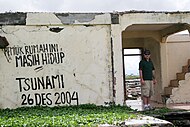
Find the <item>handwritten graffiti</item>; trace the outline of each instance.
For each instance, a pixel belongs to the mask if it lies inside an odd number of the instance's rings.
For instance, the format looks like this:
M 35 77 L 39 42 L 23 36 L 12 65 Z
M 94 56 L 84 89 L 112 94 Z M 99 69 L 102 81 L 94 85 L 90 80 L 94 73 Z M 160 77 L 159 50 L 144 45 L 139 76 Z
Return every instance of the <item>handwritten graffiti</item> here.
M 23 78 L 16 78 L 17 82 L 18 80 L 19 88 L 20 92 L 32 90 L 50 89 L 60 88 L 64 88 L 64 86 L 63 75 L 54 75 L 56 76 L 52 75 L 54 76 L 39 77 L 29 78 L 21 77 Z
M 64 76 L 62 75 L 51 75 L 53 76 L 38 77 L 30 78 L 24 77 L 20 78 L 16 78 L 16 80 L 18 83 L 19 90 L 21 93 L 24 92 L 21 96 L 21 101 L 22 99 L 21 105 L 59 105 L 70 104 L 74 104 L 78 105 L 79 99 L 78 94 L 79 93 L 75 91 L 73 92 L 68 91 L 64 92 L 61 90 L 59 90 L 63 92 L 56 92 L 58 91 L 52 92 L 38 92 L 42 90 L 59 89 L 64 89 Z M 36 91 L 36 93 L 31 93 L 31 91 Z M 25 93 L 27 92 L 28 94 Z
M 35 105 L 61 105 L 70 104 L 68 105 L 74 104 L 78 105 L 79 101 L 79 97 L 78 92 L 74 91 L 67 91 L 65 90 L 64 77 L 63 73 L 58 75 L 54 75 L 41 77 L 25 77 L 23 76 L 15 78 L 16 81 L 18 85 L 18 89 L 21 94 L 20 98 L 21 100 L 21 105 L 25 106 L 30 105 L 28 106 Z M 7 47 L 3 49 L 5 57 L 10 64 L 12 61 L 15 63 L 15 67 L 19 68 L 24 67 L 29 67 L 36 66 L 34 70 L 35 71 L 37 72 L 43 69 L 43 65 L 52 64 L 59 64 L 64 63 L 65 54 L 59 46 L 58 44 L 37 44 L 35 45 L 15 46 L 11 47 Z
M 24 46 L 24 50 L 25 54 L 31 54 L 40 53 L 44 53 L 47 52 L 45 53 L 50 52 L 58 52 L 59 51 L 58 46 L 58 44 L 40 44 L 38 45 L 34 45 Z
M 63 92 L 59 93 L 57 92 L 53 95 L 57 97 L 56 102 L 55 100 L 55 104 L 59 104 L 57 105 L 62 104 L 70 104 L 73 102 L 71 101 L 76 101 L 77 103 L 76 104 L 78 105 L 78 93 L 74 91 L 72 94 L 71 96 L 71 94 L 68 90 L 67 92 Z
M 45 53 L 50 52 L 57 52 L 59 51 L 58 44 L 40 44 L 36 45 L 30 45 L 22 47 L 18 46 L 8 47 L 5 48 L 4 51 L 5 52 L 7 56 L 20 55 L 27 54 L 25 55 L 30 54 L 43 53 L 47 52 Z
M 65 56 L 63 52 L 58 52 L 60 53 L 44 53 L 40 55 L 39 54 L 29 55 L 15 56 L 16 63 L 16 67 L 23 67 L 32 66 L 39 65 L 54 64 L 58 64 L 63 63 L 63 59 Z
M 60 92 L 62 93 L 57 92 L 53 94 L 51 93 L 43 93 L 27 94 L 22 94 L 21 98 L 22 100 L 21 105 L 52 105 L 52 104 L 56 105 L 69 104 L 69 105 L 74 104 L 78 105 L 78 93 L 75 91 L 71 93 L 72 92 L 67 91 L 65 92 Z M 55 99 L 52 99 L 52 97 L 55 97 Z
M 64 58 L 65 56 L 64 52 L 62 52 L 59 48 L 58 44 L 40 44 L 38 45 L 32 45 L 21 47 L 16 46 L 12 47 L 7 47 L 4 49 L 4 53 L 6 57 L 8 62 L 9 62 L 12 60 L 12 56 L 15 56 L 15 66 L 18 67 L 27 67 L 43 65 L 50 64 L 59 64 L 64 62 Z
M 21 105 L 52 105 L 52 101 L 50 97 L 51 95 L 51 93 L 44 93 L 38 94 L 40 93 L 35 93 L 33 97 L 32 96 L 31 94 L 26 95 L 28 94 L 22 94 L 21 98 L 22 100 Z

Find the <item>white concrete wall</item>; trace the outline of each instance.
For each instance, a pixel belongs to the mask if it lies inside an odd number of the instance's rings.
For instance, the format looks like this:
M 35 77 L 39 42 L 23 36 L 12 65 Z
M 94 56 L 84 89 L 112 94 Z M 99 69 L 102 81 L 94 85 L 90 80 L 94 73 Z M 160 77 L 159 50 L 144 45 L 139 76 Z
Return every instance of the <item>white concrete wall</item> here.
M 110 27 L 106 25 L 96 25 L 87 27 L 82 25 L 73 25 L 51 26 L 37 26 L 3 26 L 0 30 L 1 36 L 5 36 L 9 42 L 9 46 L 4 50 L 0 50 L 0 71 L 1 69 L 0 78 L 0 108 L 14 108 L 22 106 L 27 106 L 44 105 L 53 106 L 74 104 L 93 103 L 100 105 L 105 104 L 103 103 L 112 101 L 112 88 L 111 55 L 110 32 Z M 59 27 L 64 29 L 57 33 L 49 30 L 51 27 L 55 28 Z M 40 79 L 42 83 L 36 82 Z M 56 46 L 53 50 L 51 46 Z M 38 48 L 34 48 L 35 45 Z M 44 87 L 41 87 L 43 83 Z
M 167 51 L 168 67 L 168 74 L 167 85 L 169 85 L 171 79 L 176 79 L 176 73 L 178 73 L 182 72 L 182 66 L 183 66 L 187 65 L 188 61 L 188 59 L 190 59 L 189 49 L 190 45 L 190 39 L 189 35 L 173 35 L 169 37 L 168 36 L 167 43 Z

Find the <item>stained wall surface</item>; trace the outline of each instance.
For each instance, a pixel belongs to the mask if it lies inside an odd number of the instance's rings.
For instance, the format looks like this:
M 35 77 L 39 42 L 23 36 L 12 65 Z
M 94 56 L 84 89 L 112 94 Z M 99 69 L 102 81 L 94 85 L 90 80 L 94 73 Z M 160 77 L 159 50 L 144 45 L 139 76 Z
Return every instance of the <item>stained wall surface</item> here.
M 9 46 L 2 50 L 0 50 L 0 68 L 1 72 L 0 77 L 0 108 L 12 108 L 24 106 L 47 105 L 47 106 L 70 105 L 93 103 L 98 105 L 102 105 L 106 102 L 112 101 L 111 78 L 112 75 L 111 70 L 111 57 L 110 30 L 109 25 L 92 25 L 86 26 L 79 23 L 77 25 L 73 23 L 69 25 L 64 25 L 59 18 L 52 14 L 47 14 L 45 13 L 39 14 L 32 13 L 27 15 L 26 20 L 26 25 L 3 25 L 0 29 L 0 35 L 6 37 L 9 43 Z M 103 21 L 94 21 L 95 17 L 89 20 L 98 23 Z

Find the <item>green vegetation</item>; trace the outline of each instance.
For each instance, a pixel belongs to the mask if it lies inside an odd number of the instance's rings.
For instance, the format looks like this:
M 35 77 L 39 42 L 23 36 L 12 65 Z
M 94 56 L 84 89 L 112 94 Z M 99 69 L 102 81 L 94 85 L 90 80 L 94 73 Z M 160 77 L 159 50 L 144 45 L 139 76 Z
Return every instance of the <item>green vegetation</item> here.
M 129 74 L 131 75 L 125 75 L 125 79 L 139 79 L 140 78 L 139 75 Z
M 113 104 L 108 106 L 97 106 L 93 104 L 84 104 L 86 105 L 73 106 L 69 106 L 49 107 L 36 106 L 34 107 L 23 107 L 15 109 L 0 109 L 0 123 L 1 127 L 17 127 L 19 126 L 26 127 L 74 127 L 78 126 L 82 127 L 87 126 L 91 127 L 93 126 L 97 126 L 101 124 L 120 125 L 124 120 L 137 118 L 140 115 L 149 115 L 151 116 L 162 115 L 165 113 L 173 111 L 171 110 L 166 108 L 162 108 L 151 111 L 141 112 L 136 111 L 126 106 L 121 106 L 117 105 L 117 106 Z
M 123 121 L 127 119 L 136 118 L 138 114 L 134 114 L 132 109 L 128 107 L 124 106 L 118 106 L 114 105 L 108 106 L 96 106 L 92 104 L 86 104 L 88 105 L 71 106 L 49 107 L 23 107 L 15 109 L 1 109 L 0 112 L 0 123 L 1 127 L 9 126 L 13 127 L 15 126 L 34 127 L 41 126 L 45 127 L 54 126 L 58 127 L 61 126 L 68 126 L 72 127 L 81 126 L 96 126 L 100 124 L 114 124 L 116 125 Z

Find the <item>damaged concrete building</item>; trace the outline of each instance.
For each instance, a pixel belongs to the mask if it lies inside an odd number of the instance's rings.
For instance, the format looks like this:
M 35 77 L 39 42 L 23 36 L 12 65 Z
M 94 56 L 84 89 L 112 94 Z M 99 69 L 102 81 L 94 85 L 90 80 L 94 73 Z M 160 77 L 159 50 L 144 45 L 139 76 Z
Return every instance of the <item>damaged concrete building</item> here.
M 190 60 L 190 39 L 189 35 L 179 35 L 173 36 L 173 34 L 184 30 L 190 30 L 190 12 L 162 12 L 131 11 L 127 12 L 105 13 L 11 13 L 0 13 L 0 48 L 3 48 L 0 51 L 0 71 L 0 108 L 13 108 L 25 106 L 45 105 L 49 106 L 68 105 L 86 104 L 91 103 L 98 105 L 103 105 L 112 102 L 123 105 L 126 100 L 126 89 L 124 78 L 123 49 L 133 48 L 146 49 L 151 50 L 151 56 L 155 66 L 156 70 L 157 85 L 155 85 L 155 94 L 151 100 L 161 103 L 185 103 L 190 102 L 189 90 L 190 76 L 189 70 Z

